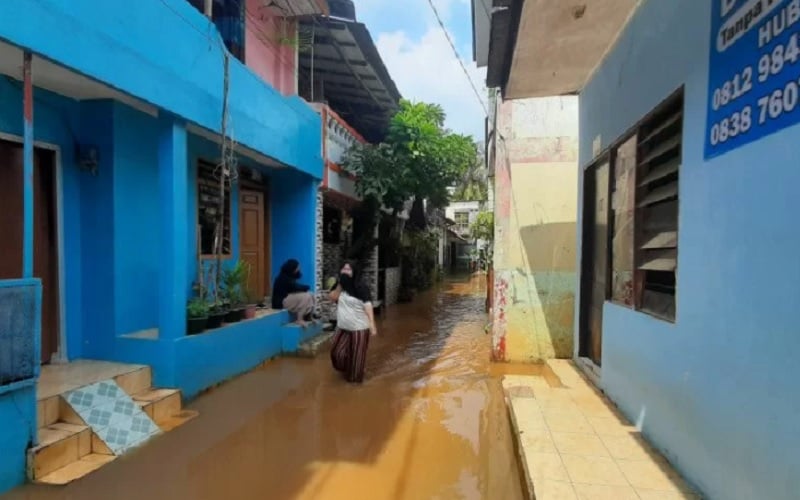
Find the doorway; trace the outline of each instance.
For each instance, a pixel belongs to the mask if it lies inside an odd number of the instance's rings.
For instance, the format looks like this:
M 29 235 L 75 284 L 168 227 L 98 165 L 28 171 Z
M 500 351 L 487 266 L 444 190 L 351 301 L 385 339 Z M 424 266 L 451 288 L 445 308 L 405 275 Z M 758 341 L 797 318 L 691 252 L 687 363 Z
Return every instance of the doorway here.
M 609 162 L 606 160 L 585 170 L 584 175 L 582 267 L 581 276 L 580 325 L 580 355 L 591 359 L 598 367 L 602 365 L 602 340 L 603 306 L 608 294 L 610 281 L 609 276 L 609 240 L 608 225 L 610 213 Z
M 240 257 L 242 261 L 248 263 L 250 267 L 250 272 L 248 280 L 248 291 L 261 301 L 269 294 L 269 239 L 268 234 L 266 197 L 264 192 L 259 190 L 241 189 L 240 194 Z
M 60 326 L 60 310 L 57 205 L 56 152 L 46 149 L 34 148 L 34 276 L 40 279 L 42 284 L 41 349 L 41 363 L 49 363 L 59 348 Z M 17 279 L 22 277 L 23 253 L 23 145 L 0 139 L 0 235 L 0 279 Z

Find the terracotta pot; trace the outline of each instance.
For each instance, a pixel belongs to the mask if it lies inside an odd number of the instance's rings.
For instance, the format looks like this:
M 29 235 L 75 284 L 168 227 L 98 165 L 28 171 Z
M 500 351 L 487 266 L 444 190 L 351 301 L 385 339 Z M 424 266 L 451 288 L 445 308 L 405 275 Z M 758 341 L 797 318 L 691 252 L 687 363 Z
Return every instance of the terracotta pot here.
M 244 317 L 246 319 L 255 319 L 257 310 L 257 307 L 254 305 L 250 305 L 245 308 Z

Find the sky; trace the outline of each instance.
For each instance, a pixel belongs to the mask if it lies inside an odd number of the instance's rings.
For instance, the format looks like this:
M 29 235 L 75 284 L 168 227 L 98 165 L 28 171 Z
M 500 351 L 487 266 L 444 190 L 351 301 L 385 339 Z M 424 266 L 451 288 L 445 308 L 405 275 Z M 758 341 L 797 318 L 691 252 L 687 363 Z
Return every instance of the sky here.
M 484 121 L 485 113 L 435 17 L 427 0 L 354 0 L 358 20 L 367 26 L 387 68 L 404 99 L 441 104 L 447 115 L 446 126 L 456 132 L 471 135 L 478 141 L 484 140 Z M 485 68 L 478 68 L 472 59 L 471 0 L 432 0 L 436 7 L 484 103 L 486 99 L 485 80 Z

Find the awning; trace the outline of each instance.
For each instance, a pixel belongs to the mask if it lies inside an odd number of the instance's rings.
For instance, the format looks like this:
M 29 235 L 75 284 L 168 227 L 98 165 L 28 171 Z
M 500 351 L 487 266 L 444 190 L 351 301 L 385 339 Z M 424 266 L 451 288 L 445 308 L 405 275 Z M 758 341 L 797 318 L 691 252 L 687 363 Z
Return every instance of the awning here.
M 329 9 L 327 0 L 259 0 L 263 5 L 275 7 L 286 17 L 294 17 L 320 15 L 329 15 Z
M 325 102 L 340 115 L 368 141 L 377 142 L 383 138 L 390 118 L 398 107 L 401 96 L 388 72 L 366 27 L 361 23 L 318 16 L 311 19 L 304 19 L 301 24 L 302 39 L 314 41 L 307 47 L 302 47 L 299 58 L 300 68 L 300 95 L 312 102 Z
M 572 94 L 578 93 L 601 61 L 642 0 L 493 0 L 487 86 L 501 88 L 506 99 Z

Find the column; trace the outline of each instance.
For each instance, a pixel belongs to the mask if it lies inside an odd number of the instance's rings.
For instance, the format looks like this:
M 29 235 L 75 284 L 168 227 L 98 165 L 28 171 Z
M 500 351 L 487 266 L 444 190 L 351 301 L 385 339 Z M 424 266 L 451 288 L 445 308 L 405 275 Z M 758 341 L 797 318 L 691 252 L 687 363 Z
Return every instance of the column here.
M 33 122 L 33 92 L 31 68 L 32 64 L 32 56 L 31 52 L 25 52 L 23 58 L 23 111 L 24 115 L 23 150 L 24 169 L 23 182 L 23 278 L 33 278 L 34 244 L 33 222 L 34 218 L 34 145 Z
M 187 240 L 189 219 L 186 212 L 188 201 L 188 168 L 187 135 L 185 124 L 175 117 L 162 112 L 159 118 L 159 149 L 158 154 L 160 202 L 160 235 L 162 246 L 163 269 L 159 277 L 159 334 L 161 339 L 173 339 L 186 335 L 186 308 L 188 297 L 188 269 L 189 247 Z

